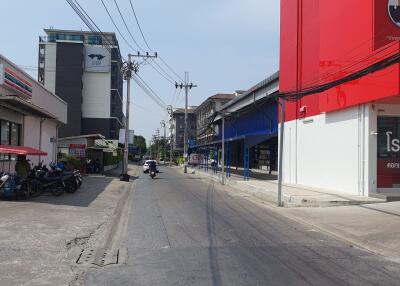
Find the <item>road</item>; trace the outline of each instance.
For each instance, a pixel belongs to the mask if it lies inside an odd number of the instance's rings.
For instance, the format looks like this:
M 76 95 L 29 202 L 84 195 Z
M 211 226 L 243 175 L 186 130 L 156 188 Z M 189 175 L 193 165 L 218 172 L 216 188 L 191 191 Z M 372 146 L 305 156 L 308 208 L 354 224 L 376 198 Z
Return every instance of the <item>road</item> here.
M 230 194 L 228 190 L 216 184 L 178 173 L 176 170 L 165 167 L 154 181 L 147 175 L 141 175 L 137 181 L 134 193 L 130 202 L 128 226 L 125 239 L 120 247 L 127 247 L 129 255 L 126 265 L 100 268 L 86 274 L 86 285 L 208 285 L 360 285 L 399 285 L 400 277 L 400 268 L 398 264 L 328 236 L 304 225 L 300 225 L 277 214 L 273 209 L 250 201 L 243 197 Z

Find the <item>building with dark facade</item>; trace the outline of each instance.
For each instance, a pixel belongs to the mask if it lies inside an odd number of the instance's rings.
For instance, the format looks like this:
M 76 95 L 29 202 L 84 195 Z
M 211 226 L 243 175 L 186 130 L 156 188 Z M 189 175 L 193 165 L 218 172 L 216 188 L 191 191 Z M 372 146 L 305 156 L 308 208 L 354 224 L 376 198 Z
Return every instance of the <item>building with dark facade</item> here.
M 172 141 L 174 149 L 177 153 L 183 154 L 184 150 L 184 141 L 185 119 L 185 108 L 178 108 L 173 111 L 172 122 L 173 120 L 174 131 L 172 137 Z M 196 138 L 196 120 L 195 111 L 196 107 L 190 107 L 187 112 L 188 114 L 187 122 L 188 124 L 188 141 L 193 143 Z
M 100 36 L 91 32 L 48 29 L 44 29 L 47 36 L 39 38 L 39 63 L 38 81 L 44 85 L 47 89 L 56 94 L 68 103 L 68 124 L 60 128 L 60 137 L 67 137 L 88 134 L 100 134 L 110 139 L 118 139 L 119 131 L 123 124 L 123 80 L 121 72 L 122 62 L 118 42 L 114 33 L 104 33 Z

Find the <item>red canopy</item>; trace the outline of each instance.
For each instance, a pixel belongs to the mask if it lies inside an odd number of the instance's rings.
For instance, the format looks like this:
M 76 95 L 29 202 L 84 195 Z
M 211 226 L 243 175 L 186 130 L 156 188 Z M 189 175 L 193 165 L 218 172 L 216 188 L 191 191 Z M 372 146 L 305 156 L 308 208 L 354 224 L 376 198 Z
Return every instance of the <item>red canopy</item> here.
M 45 156 L 48 154 L 47 153 L 43 151 L 29 147 L 21 146 L 4 145 L 0 145 L 0 153 L 7 154 L 24 155 L 28 155 Z

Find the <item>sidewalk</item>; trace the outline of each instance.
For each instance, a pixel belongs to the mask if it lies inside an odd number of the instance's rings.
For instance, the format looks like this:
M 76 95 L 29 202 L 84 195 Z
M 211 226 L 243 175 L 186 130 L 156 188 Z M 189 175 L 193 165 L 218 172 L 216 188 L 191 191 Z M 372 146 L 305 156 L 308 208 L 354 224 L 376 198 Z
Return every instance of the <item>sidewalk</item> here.
M 98 249 L 103 243 L 109 232 L 110 228 L 113 224 L 117 208 L 125 201 L 133 186 L 132 183 L 121 182 L 116 178 L 104 176 L 102 177 L 85 177 L 81 188 L 74 195 L 66 193 L 59 197 L 45 195 L 26 201 L 0 201 L 0 275 L 1 285 L 71 285 L 78 279 L 81 272 L 77 267 L 76 262 L 80 252 L 85 248 Z
M 283 193 L 283 202 L 285 207 L 324 207 L 337 206 L 354 205 L 369 204 L 385 202 L 384 199 L 360 196 L 351 195 L 324 190 L 298 186 L 284 185 L 282 189 Z M 245 191 L 262 200 L 272 203 L 277 203 L 278 185 L 276 180 L 258 180 L 253 178 L 248 181 L 244 181 L 242 176 L 232 174 L 226 181 L 226 185 L 232 187 L 241 191 Z M 189 172 L 193 173 L 200 176 L 207 177 L 215 181 L 221 182 L 221 173 L 216 174 L 210 169 L 207 173 L 204 169 L 192 168 L 188 168 Z
M 276 210 L 283 215 L 300 223 L 309 225 L 313 231 L 323 231 L 328 233 L 333 236 L 346 241 L 353 245 L 358 246 L 396 261 L 400 263 L 400 202 L 392 202 L 383 204 L 373 204 L 354 206 L 346 206 L 334 208 L 306 208 L 278 209 Z

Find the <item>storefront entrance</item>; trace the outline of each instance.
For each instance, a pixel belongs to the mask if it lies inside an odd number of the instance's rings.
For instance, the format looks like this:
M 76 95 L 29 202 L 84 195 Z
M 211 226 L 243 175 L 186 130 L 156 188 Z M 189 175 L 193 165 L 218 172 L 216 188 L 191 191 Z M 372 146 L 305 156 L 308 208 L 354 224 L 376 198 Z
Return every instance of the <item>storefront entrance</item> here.
M 379 192 L 400 192 L 400 117 L 387 116 L 378 117 L 378 133 L 377 176 L 377 186 Z

